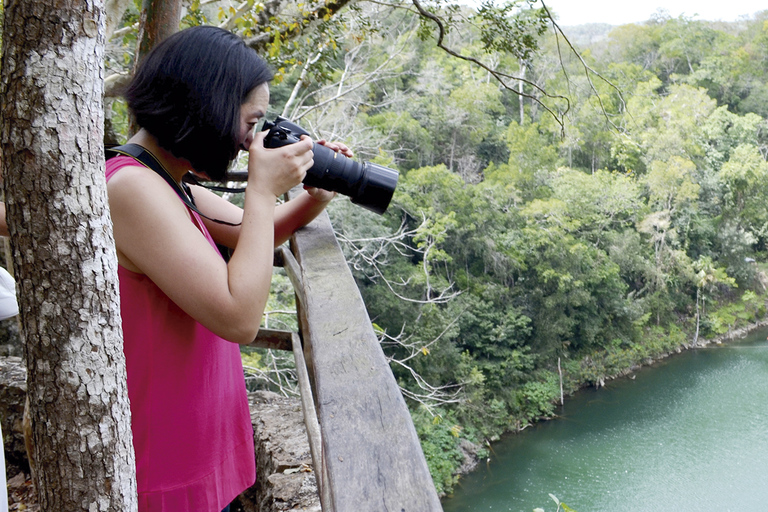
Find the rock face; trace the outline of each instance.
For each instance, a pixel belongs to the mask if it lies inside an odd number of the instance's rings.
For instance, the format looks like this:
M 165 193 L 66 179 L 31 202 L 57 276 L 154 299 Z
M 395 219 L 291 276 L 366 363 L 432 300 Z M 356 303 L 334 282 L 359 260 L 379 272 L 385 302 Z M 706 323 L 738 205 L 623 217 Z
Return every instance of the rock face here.
M 460 452 L 462 453 L 463 459 L 462 465 L 455 471 L 455 474 L 460 475 L 465 475 L 470 473 L 478 466 L 480 459 L 478 454 L 482 448 L 480 445 L 474 444 L 465 439 L 461 439 L 459 445 Z
M 23 348 L 19 333 L 19 326 L 17 317 L 12 318 L 0 321 L 0 356 L 14 356 L 21 357 Z
M 257 475 L 256 484 L 241 495 L 232 505 L 232 512 L 321 511 L 320 504 L 307 435 L 300 402 L 297 398 L 286 398 L 278 394 L 264 391 L 257 391 L 249 395 L 251 415 L 254 429 Z
M 26 454 L 22 425 L 24 406 L 26 395 L 26 370 L 20 357 L 0 357 L 0 427 L 2 431 L 5 452 L 7 476 L 12 477 L 21 471 L 30 472 Z
M 248 395 L 254 429 L 257 476 L 256 484 L 239 496 L 232 505 L 232 512 L 271 512 L 294 511 L 317 512 L 321 510 L 304 421 L 299 398 L 287 398 L 271 392 L 258 391 Z M 29 473 L 22 427 L 23 412 L 26 395 L 26 370 L 20 357 L 0 357 L 0 414 L 8 477 L 19 478 L 19 473 Z M 34 505 L 26 502 L 25 506 Z

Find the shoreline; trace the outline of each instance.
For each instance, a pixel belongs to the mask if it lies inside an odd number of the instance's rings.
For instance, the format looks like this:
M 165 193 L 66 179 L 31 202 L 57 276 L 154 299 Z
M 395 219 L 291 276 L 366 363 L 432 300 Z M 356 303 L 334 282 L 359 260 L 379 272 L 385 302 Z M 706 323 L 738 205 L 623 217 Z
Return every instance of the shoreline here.
M 606 376 L 604 380 L 613 380 L 627 376 L 642 368 L 652 365 L 666 358 L 683 352 L 684 351 L 705 348 L 710 345 L 721 345 L 725 343 L 743 339 L 752 332 L 763 327 L 768 327 L 768 318 L 764 319 L 730 331 L 724 334 L 711 339 L 699 338 L 698 342 L 694 344 L 693 342 L 679 345 L 676 350 L 665 352 L 655 357 L 646 359 L 643 364 L 633 365 L 631 367 L 611 376 Z
M 700 338 L 696 344 L 692 342 L 680 345 L 676 349 L 662 353 L 657 356 L 648 358 L 640 364 L 635 364 L 615 374 L 605 376 L 602 382 L 596 384 L 596 387 L 604 387 L 606 381 L 614 380 L 627 377 L 639 370 L 652 365 L 674 355 L 683 353 L 685 351 L 705 348 L 711 345 L 720 345 L 745 338 L 755 330 L 768 326 L 768 318 L 761 320 L 736 329 L 731 330 L 724 334 L 710 339 Z M 476 469 L 481 461 L 478 452 L 482 450 L 483 446 L 464 440 L 459 447 L 465 462 L 452 474 L 456 477 L 460 478 L 470 473 Z M 504 432 L 501 436 L 519 434 L 529 426 L 544 421 L 557 419 L 557 415 L 550 417 L 541 417 L 531 424 L 521 428 Z M 571 396 L 575 393 L 590 386 L 586 383 L 566 396 Z M 451 496 L 449 492 L 440 497 Z M 489 448 L 491 442 L 485 441 Z M 494 439 L 493 443 L 499 441 Z

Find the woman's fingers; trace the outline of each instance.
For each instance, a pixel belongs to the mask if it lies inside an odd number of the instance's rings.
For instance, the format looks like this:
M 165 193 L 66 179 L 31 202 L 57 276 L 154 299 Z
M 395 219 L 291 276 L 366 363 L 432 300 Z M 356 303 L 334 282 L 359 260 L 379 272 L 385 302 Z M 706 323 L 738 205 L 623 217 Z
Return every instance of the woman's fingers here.
M 343 143 L 339 142 L 329 142 L 323 139 L 317 141 L 317 143 L 342 154 L 343 155 L 351 159 L 354 156 L 352 150 L 347 146 Z
M 312 142 L 310 138 L 305 136 L 298 142 L 277 148 L 265 148 L 263 142 L 266 132 L 259 132 L 251 143 L 249 150 L 249 184 L 254 184 L 258 187 L 263 187 L 276 196 L 280 196 L 301 182 L 313 164 Z

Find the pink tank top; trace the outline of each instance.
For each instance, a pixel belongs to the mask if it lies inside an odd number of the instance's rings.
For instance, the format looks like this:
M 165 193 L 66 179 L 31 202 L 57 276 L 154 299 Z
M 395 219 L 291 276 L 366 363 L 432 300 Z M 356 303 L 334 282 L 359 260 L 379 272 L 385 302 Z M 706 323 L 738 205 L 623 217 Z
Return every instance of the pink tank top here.
M 140 512 L 219 512 L 238 495 L 253 484 L 256 476 L 253 432 L 238 345 L 221 339 L 181 310 L 145 275 L 132 272 L 119 265 L 118 270 L 128 389 L 131 405 L 133 440 L 135 450 Z M 107 161 L 107 181 L 124 166 L 140 165 L 130 157 L 118 156 Z M 196 225 L 214 247 L 214 242 L 197 214 L 190 212 Z

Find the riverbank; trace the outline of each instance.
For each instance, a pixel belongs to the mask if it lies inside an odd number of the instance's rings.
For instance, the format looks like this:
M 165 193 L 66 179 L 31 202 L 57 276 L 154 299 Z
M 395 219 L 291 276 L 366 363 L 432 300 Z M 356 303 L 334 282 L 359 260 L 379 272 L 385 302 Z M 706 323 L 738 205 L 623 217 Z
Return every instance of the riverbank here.
M 529 512 L 535 508 L 556 509 L 547 498 L 550 492 L 578 511 L 653 512 L 660 510 L 762 510 L 767 491 L 761 481 L 768 455 L 768 438 L 763 434 L 768 412 L 760 406 L 768 390 L 764 367 L 768 364 L 768 328 L 763 327 L 740 339 L 725 339 L 720 346 L 712 344 L 700 350 L 687 350 L 635 373 L 632 378 L 618 379 L 600 389 L 586 388 L 568 399 L 557 421 L 542 422 L 522 433 L 505 436 L 493 446 L 491 463 L 479 466 L 473 474 L 465 476 L 443 505 L 446 512 Z
M 622 358 L 618 351 L 613 353 L 605 352 L 602 360 L 594 356 L 585 358 L 578 362 L 579 368 L 593 370 L 588 373 L 581 371 L 576 371 L 565 375 L 563 386 L 565 400 L 576 392 L 589 387 L 601 388 L 608 381 L 629 377 L 642 368 L 651 366 L 672 356 L 688 351 L 726 343 L 742 339 L 755 330 L 768 326 L 768 317 L 730 330 L 724 334 L 708 338 L 699 337 L 697 343 L 693 342 L 691 336 L 680 331 L 664 334 L 665 338 L 671 341 L 667 347 L 659 346 L 662 350 L 650 350 L 646 355 L 634 350 L 634 358 L 631 350 L 620 351 L 630 357 Z M 501 437 L 486 441 L 486 446 L 461 439 L 458 448 L 462 455 L 463 461 L 453 474 L 456 480 L 474 471 L 483 460 L 487 459 L 486 452 Z M 517 421 L 514 427 L 501 434 L 516 434 L 537 423 L 558 418 L 553 404 L 553 413 L 539 416 L 530 421 Z M 616 362 L 624 360 L 628 363 L 619 370 L 611 372 L 609 368 L 615 368 Z M 559 395 L 555 403 L 560 404 Z M 656 344 L 648 343 L 651 348 Z M 451 490 L 447 490 L 445 494 L 450 494 Z M 582 378 L 575 377 L 579 373 Z M 587 374 L 589 378 L 583 378 Z
M 710 345 L 721 345 L 721 344 L 742 339 L 747 336 L 755 330 L 768 326 L 768 318 L 737 328 L 730 330 L 724 334 L 709 339 L 700 337 L 697 342 L 684 343 L 680 345 L 674 350 L 664 352 L 654 357 L 650 358 L 640 365 L 635 365 L 622 371 L 607 377 L 606 380 L 612 380 L 628 376 L 643 367 L 649 366 L 675 354 L 679 354 L 686 350 L 690 350 L 704 348 Z

